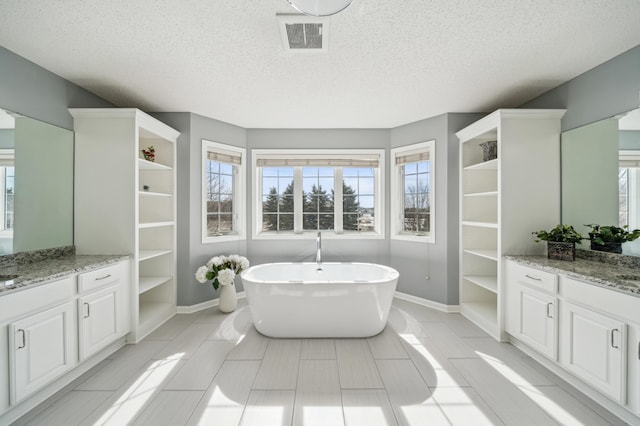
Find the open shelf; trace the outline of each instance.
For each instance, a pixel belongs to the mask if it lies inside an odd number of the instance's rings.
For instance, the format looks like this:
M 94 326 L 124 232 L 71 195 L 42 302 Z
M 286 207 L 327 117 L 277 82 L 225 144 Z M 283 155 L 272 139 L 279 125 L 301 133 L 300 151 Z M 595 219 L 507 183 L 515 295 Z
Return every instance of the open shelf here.
M 150 290 L 167 282 L 173 278 L 172 276 L 140 276 L 139 281 L 139 286 L 138 293 L 141 294 Z
M 153 228 L 171 226 L 175 225 L 173 221 L 160 221 L 158 222 L 140 223 L 139 226 L 140 229 Z
M 172 167 L 162 164 L 156 162 L 152 162 L 139 157 L 138 162 L 138 166 L 140 170 L 151 170 L 164 171 L 168 171 L 172 170 Z
M 462 195 L 465 197 L 495 197 L 498 195 L 498 191 L 488 191 L 484 192 L 480 192 L 466 193 Z
M 464 221 L 463 220 L 462 225 L 469 226 L 481 227 L 486 228 L 498 228 L 498 224 L 493 222 L 488 222 L 468 221 Z
M 497 170 L 498 166 L 498 159 L 494 159 L 492 160 L 486 161 L 469 165 L 469 166 L 464 167 L 465 172 L 466 171 L 475 170 Z
M 145 336 L 174 315 L 176 311 L 175 305 L 171 303 L 140 303 L 139 310 L 139 318 L 138 325 L 141 335 Z
M 464 249 L 463 251 L 466 253 L 477 256 L 496 261 L 498 261 L 498 254 L 497 250 L 493 249 Z
M 468 281 L 484 288 L 494 293 L 497 293 L 497 276 L 487 276 L 471 275 L 467 275 L 462 277 Z
M 141 196 L 150 197 L 171 197 L 172 195 L 173 194 L 167 193 L 163 193 L 147 191 L 139 191 L 139 195 Z
M 495 301 L 487 301 L 485 302 L 466 302 L 460 305 L 460 313 L 467 318 L 491 335 L 497 338 L 500 333 L 497 323 L 497 305 Z
M 173 250 L 140 250 L 139 252 L 139 256 L 138 260 L 143 261 L 157 257 L 167 254 L 172 253 Z

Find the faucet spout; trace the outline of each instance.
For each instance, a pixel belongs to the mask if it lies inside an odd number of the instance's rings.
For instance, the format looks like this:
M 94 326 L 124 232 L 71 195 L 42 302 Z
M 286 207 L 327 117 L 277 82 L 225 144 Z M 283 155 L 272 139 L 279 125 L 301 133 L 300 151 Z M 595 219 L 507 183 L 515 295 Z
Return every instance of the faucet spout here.
M 318 232 L 317 235 L 316 241 L 317 249 L 316 256 L 317 270 L 321 270 L 322 258 L 321 260 L 322 243 L 321 232 Z

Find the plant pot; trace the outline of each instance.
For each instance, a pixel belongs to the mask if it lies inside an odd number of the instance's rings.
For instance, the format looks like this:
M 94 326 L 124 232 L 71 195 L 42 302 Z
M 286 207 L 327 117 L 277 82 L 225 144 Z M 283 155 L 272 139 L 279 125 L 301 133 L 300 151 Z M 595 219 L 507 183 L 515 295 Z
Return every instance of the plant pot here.
M 235 283 L 227 285 L 220 285 L 219 304 L 219 308 L 221 312 L 225 313 L 229 313 L 234 311 L 237 306 L 237 296 L 235 287 Z
M 590 248 L 592 250 L 605 252 L 621 254 L 622 252 L 622 242 L 607 242 L 604 244 L 599 244 L 591 240 Z
M 557 242 L 547 241 L 548 251 L 548 259 L 563 260 L 574 261 L 576 252 L 575 243 L 565 242 Z

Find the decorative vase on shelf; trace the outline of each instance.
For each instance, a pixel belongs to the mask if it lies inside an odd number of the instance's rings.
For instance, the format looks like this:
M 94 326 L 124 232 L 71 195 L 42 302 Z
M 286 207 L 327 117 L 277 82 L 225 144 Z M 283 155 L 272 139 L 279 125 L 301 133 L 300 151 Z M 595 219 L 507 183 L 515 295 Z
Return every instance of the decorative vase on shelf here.
M 219 303 L 219 308 L 221 312 L 228 313 L 233 312 L 237 306 L 237 296 L 235 287 L 235 283 L 220 286 Z

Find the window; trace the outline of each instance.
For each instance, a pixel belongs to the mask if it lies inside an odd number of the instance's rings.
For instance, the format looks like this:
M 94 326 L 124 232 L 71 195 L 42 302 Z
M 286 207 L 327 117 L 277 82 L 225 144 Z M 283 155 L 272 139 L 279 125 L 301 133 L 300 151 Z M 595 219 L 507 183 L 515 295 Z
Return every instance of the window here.
M 15 188 L 14 149 L 0 149 L 0 191 L 2 195 L 2 202 L 0 205 L 0 214 L 1 218 L 0 227 L 0 232 L 4 236 L 11 236 L 14 226 L 14 208 Z
M 382 219 L 383 193 L 381 185 L 384 150 L 350 150 L 338 155 L 334 150 L 253 150 L 256 209 L 254 213 L 254 238 L 293 238 L 297 235 L 312 234 L 321 231 L 336 235 L 361 238 L 383 238 Z
M 619 150 L 619 177 L 618 181 L 619 187 L 619 226 L 628 226 L 630 230 L 640 227 L 640 151 L 628 150 Z
M 395 169 L 391 177 L 393 201 L 391 205 L 392 221 L 392 238 L 435 243 L 435 211 L 434 206 L 435 170 L 434 166 L 435 150 L 435 141 L 429 141 L 391 150 L 393 163 Z
M 244 160 L 246 156 L 244 149 L 209 141 L 203 140 L 202 148 L 203 168 L 203 202 L 202 243 L 226 241 L 244 238 L 244 225 L 245 221 L 244 208 Z

